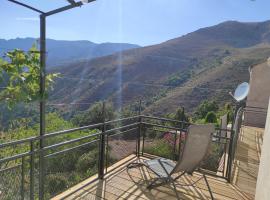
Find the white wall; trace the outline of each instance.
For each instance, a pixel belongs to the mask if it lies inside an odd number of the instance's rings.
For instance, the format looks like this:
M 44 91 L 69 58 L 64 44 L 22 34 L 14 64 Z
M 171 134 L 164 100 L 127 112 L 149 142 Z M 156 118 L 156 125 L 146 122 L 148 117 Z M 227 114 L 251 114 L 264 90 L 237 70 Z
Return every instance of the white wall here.
M 269 200 L 270 198 L 270 106 L 268 107 L 268 111 L 266 123 L 264 136 L 263 141 L 261 158 L 260 159 L 260 163 L 258 176 L 256 190 L 256 194 L 255 199 L 258 200 Z M 269 100 L 269 105 L 270 105 L 270 101 Z

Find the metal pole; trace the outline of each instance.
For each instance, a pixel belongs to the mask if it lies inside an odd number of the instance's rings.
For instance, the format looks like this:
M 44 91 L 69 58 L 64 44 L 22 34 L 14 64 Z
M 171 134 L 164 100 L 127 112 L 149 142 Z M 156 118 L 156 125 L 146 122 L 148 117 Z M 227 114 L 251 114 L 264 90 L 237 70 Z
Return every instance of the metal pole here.
M 31 140 L 30 145 L 30 152 L 32 153 L 30 157 L 30 200 L 34 200 L 34 152 L 33 154 L 34 150 L 34 147 L 33 140 Z
M 40 16 L 40 136 L 46 135 L 45 134 L 45 91 L 46 71 L 46 16 L 42 14 Z M 44 148 L 44 141 L 43 137 L 41 137 L 40 141 L 40 145 L 39 164 L 39 199 L 42 200 L 44 199 L 44 181 L 45 175 L 44 171 L 45 169 L 44 162 L 44 158 L 42 149 Z
M 177 130 L 175 130 L 174 141 L 174 145 L 173 149 L 174 153 L 174 158 L 172 159 L 177 160 L 177 154 L 176 149 L 177 135 L 177 133 L 178 135 Z
M 142 107 L 141 109 L 142 105 L 141 107 L 142 102 L 140 99 L 139 104 L 139 131 L 138 136 L 138 140 L 137 144 L 138 142 L 137 152 L 137 156 L 140 157 L 140 142 L 142 127 L 142 120 L 141 113 Z
M 235 106 L 234 117 L 232 123 L 231 132 L 229 148 L 229 153 L 228 157 L 229 159 L 227 172 L 227 176 L 228 182 L 231 182 L 232 170 L 234 158 L 234 152 L 232 151 L 236 150 L 234 148 L 234 144 L 238 138 L 234 138 L 237 137 L 237 131 L 234 127 L 236 123 L 238 110 L 239 110 L 241 106 L 237 103 Z
M 103 123 L 102 132 L 100 136 L 99 154 L 99 174 L 98 172 L 99 179 L 103 179 L 104 175 L 104 162 L 105 156 L 104 158 L 105 148 L 105 134 L 106 128 L 105 119 L 106 121 L 105 116 L 106 118 L 105 113 L 105 102 L 103 102 L 102 111 L 103 119 Z

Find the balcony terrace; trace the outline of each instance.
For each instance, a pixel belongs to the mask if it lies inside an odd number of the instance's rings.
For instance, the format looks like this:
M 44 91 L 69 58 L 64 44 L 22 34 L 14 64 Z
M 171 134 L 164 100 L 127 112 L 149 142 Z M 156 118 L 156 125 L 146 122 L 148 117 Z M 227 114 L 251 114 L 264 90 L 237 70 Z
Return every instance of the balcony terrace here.
M 139 169 L 135 168 L 127 170 L 126 166 L 130 163 L 138 159 L 135 155 L 130 155 L 108 168 L 108 172 L 105 176 L 103 180 L 98 180 L 97 175 L 93 176 L 62 193 L 53 198 L 53 200 L 62 199 L 167 199 L 177 199 L 175 192 L 172 186 L 164 186 L 149 190 L 146 187 L 150 180 L 156 176 L 145 167 Z M 208 177 L 210 186 L 212 190 L 215 199 L 230 199 L 241 200 L 254 199 L 259 162 L 261 141 L 260 139 L 264 130 L 259 128 L 242 126 L 240 137 L 236 151 L 236 155 L 234 163 L 234 168 L 232 176 L 233 180 L 231 183 L 221 178 L 209 175 Z M 202 179 L 194 187 L 182 185 L 189 184 L 200 177 L 200 173 L 198 172 L 191 176 L 186 175 L 183 179 L 178 180 L 176 185 L 178 194 L 181 199 L 211 199 L 205 183 Z M 153 158 L 152 154 L 139 157 L 139 159 L 146 159 Z
M 40 195 L 47 199 L 177 199 L 176 192 L 181 199 L 209 199 L 210 197 L 207 187 L 203 179 L 192 186 L 184 186 L 198 179 L 201 173 L 197 172 L 192 175 L 187 175 L 177 181 L 176 187 L 177 191 L 168 185 L 149 190 L 145 187 L 154 174 L 145 168 L 134 168 L 127 170 L 127 164 L 139 159 L 148 159 L 159 156 L 175 160 L 182 153 L 185 140 L 186 131 L 189 123 L 170 119 L 140 115 L 136 116 L 53 133 L 46 134 L 42 139 L 49 144 L 42 149 L 38 148 L 41 137 L 37 137 L 1 144 L 0 149 L 9 149 L 11 154 L 0 157 L 0 199 L 32 199 L 41 198 Z M 239 119 L 231 129 L 225 129 L 217 128 L 212 140 L 211 151 L 203 163 L 201 168 L 207 175 L 212 192 L 215 199 L 253 199 L 255 191 L 263 129 L 242 126 Z M 80 164 L 75 166 L 74 159 L 81 155 L 86 155 Z M 74 132 L 78 134 L 77 138 L 62 137 Z M 220 135 L 222 130 L 226 132 L 225 137 Z M 19 151 L 11 151 L 14 147 L 18 147 Z M 41 164 L 45 171 L 40 174 Z M 160 151 L 165 146 L 167 151 Z

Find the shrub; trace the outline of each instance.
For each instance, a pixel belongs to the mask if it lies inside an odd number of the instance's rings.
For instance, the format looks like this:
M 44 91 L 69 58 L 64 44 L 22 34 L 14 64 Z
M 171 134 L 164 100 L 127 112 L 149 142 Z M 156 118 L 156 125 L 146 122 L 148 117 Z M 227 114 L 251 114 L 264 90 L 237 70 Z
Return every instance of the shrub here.
M 216 102 L 214 101 L 205 101 L 201 103 L 197 109 L 195 113 L 197 119 L 201 119 L 206 117 L 207 113 L 213 111 L 213 112 L 217 112 L 219 108 Z
M 205 118 L 205 123 L 217 123 L 217 118 L 216 114 L 212 111 L 210 112 L 208 112 Z
M 62 154 L 49 158 L 47 162 L 47 170 L 50 172 L 69 172 L 74 170 L 75 168 L 75 163 L 77 162 L 78 158 L 78 153 L 76 152 L 68 152 L 70 153 Z
M 212 171 L 216 172 L 218 168 L 220 159 L 222 152 L 223 149 L 221 145 L 216 143 L 212 143 L 208 154 L 204 160 L 202 164 L 202 168 Z
M 51 195 L 56 194 L 66 189 L 67 189 L 68 185 L 68 181 L 66 177 L 62 174 L 51 174 L 46 177 L 47 187 L 48 190 L 47 190 Z
M 94 150 L 84 154 L 81 156 L 79 158 L 76 164 L 76 169 L 77 171 L 82 173 L 86 173 L 86 172 L 90 174 L 94 173 L 97 168 L 98 160 L 98 151 Z
M 166 141 L 165 141 L 161 139 L 155 141 L 152 145 L 145 147 L 144 151 L 147 153 L 158 156 L 171 159 L 174 159 L 174 154 L 172 146 Z

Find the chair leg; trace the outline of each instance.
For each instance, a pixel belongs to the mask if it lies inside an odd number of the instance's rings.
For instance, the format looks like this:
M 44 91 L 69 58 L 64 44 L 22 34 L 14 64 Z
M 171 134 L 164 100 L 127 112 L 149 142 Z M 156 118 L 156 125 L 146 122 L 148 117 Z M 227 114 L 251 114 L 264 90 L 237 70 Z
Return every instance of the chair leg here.
M 172 180 L 172 182 L 176 195 L 177 199 L 180 200 L 180 198 L 178 194 L 176 186 L 174 182 L 174 180 Z
M 129 163 L 127 166 L 128 169 L 139 167 L 144 166 L 143 163 L 135 162 L 131 162 L 133 163 Z
M 151 190 L 152 189 L 157 186 L 153 184 L 155 184 L 160 178 L 155 178 L 147 187 L 147 189 Z
M 182 173 L 173 179 L 175 181 L 184 175 L 186 172 L 184 172 Z
M 203 176 L 203 177 L 205 181 L 207 186 L 212 200 L 214 200 L 214 198 L 209 184 L 205 175 L 204 173 Z

